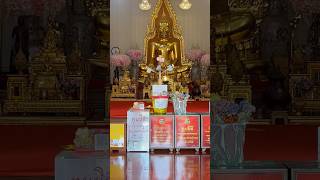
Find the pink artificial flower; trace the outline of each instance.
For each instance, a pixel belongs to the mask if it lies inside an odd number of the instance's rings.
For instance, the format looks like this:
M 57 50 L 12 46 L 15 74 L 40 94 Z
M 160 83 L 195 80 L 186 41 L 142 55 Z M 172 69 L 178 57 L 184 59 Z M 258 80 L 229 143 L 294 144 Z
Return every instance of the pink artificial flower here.
M 111 58 L 111 64 L 115 66 L 124 67 L 128 67 L 130 65 L 131 61 L 128 55 L 118 54 L 114 54 L 116 55 L 112 55 Z
M 200 60 L 200 59 L 205 53 L 203 50 L 199 49 L 192 49 L 188 51 L 187 51 L 186 55 L 187 59 L 194 61 Z
M 210 54 L 206 54 L 202 56 L 200 62 L 202 66 L 209 66 L 210 64 Z
M 132 60 L 137 61 L 141 60 L 141 59 L 143 55 L 143 51 L 141 50 L 139 50 L 131 49 L 127 51 L 127 53 Z

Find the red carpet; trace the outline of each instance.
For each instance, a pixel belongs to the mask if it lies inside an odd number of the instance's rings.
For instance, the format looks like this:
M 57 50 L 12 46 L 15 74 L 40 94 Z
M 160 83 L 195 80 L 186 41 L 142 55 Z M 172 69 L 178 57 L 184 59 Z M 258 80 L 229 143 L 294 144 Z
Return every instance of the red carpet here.
M 244 156 L 246 160 L 268 160 L 285 161 L 287 160 L 292 161 L 317 160 L 317 126 L 293 126 L 295 125 L 285 126 L 257 125 L 255 126 L 249 126 L 246 131 L 245 148 Z
M 0 176 L 47 176 L 54 174 L 54 156 L 62 150 L 61 146 L 72 143 L 74 133 L 77 127 L 73 126 L 19 126 L 13 125 L 11 126 L 0 126 L 0 140 L 1 144 L 0 153 Z M 297 161 L 302 160 L 317 160 L 317 127 L 313 126 L 259 126 L 249 126 L 246 133 L 245 156 L 245 160 L 276 160 L 278 161 L 293 160 Z
M 24 125 L 18 126 L 14 125 L 6 126 L 0 126 L 0 140 L 1 144 L 0 153 L 0 176 L 54 176 L 54 158 L 62 149 L 62 145 L 72 144 L 75 131 L 78 127 L 76 126 L 22 126 Z

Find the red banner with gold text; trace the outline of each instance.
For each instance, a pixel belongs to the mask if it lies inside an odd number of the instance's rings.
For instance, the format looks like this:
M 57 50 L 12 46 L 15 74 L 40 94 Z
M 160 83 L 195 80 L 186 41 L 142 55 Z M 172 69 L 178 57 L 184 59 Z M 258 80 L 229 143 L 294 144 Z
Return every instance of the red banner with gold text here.
M 210 148 L 210 115 L 203 115 L 202 118 L 201 124 L 202 122 L 201 134 L 202 138 L 201 139 L 201 148 Z
M 176 144 L 176 148 L 198 148 L 200 140 L 199 139 L 199 116 L 197 115 L 178 115 L 180 116 L 176 116 L 176 124 L 175 130 Z
M 151 116 L 150 121 L 150 147 L 153 148 L 173 148 L 174 146 L 174 116 L 170 115 L 165 115 L 163 116 Z

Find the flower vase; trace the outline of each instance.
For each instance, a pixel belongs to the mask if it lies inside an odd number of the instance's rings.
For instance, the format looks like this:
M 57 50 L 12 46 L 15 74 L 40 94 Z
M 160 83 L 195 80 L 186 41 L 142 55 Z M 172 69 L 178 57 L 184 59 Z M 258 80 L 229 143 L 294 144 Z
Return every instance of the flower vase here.
M 243 150 L 245 139 L 245 135 L 246 123 L 229 123 L 227 124 L 212 124 L 211 140 L 212 146 L 211 153 L 213 157 L 213 161 L 212 166 L 213 168 L 226 167 L 233 167 L 240 166 L 243 160 Z

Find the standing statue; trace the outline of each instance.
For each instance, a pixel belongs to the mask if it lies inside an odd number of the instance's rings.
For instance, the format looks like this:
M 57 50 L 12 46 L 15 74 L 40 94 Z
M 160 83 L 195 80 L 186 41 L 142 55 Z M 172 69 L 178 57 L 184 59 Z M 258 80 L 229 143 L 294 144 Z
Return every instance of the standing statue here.
M 234 81 L 237 83 L 241 80 L 244 74 L 244 66 L 240 59 L 239 53 L 235 46 L 231 44 L 230 39 L 229 37 L 228 39 L 228 43 L 226 46 L 226 55 L 227 69 L 227 73 L 231 75 L 233 81 Z
M 320 53 L 319 54 L 320 46 L 320 37 L 319 39 L 320 33 L 320 15 L 318 14 L 319 15 L 314 15 L 314 18 L 311 26 L 309 31 L 308 40 L 311 45 L 312 49 L 312 54 L 313 58 L 317 57 Z
M 97 61 L 92 63 L 99 65 L 97 66 L 108 66 L 108 64 L 104 62 L 106 57 L 108 56 L 109 43 L 109 39 L 110 33 L 108 26 L 109 28 L 110 19 L 107 17 L 109 13 L 109 9 L 108 7 L 110 6 L 109 1 L 101 0 L 84 0 L 88 15 L 94 18 L 96 32 L 95 30 L 94 39 L 96 42 L 95 56 L 91 59 L 89 60 L 95 61 Z
M 16 70 L 15 66 L 15 62 L 14 62 L 19 51 L 20 50 L 27 60 L 28 62 L 29 58 L 29 34 L 28 30 L 24 17 L 20 16 L 18 19 L 18 25 L 14 27 L 13 31 L 12 32 L 12 37 L 14 40 L 14 46 L 11 52 L 10 73 L 11 72 L 15 72 Z
M 264 101 L 268 107 L 272 110 L 287 110 L 288 108 L 289 103 L 291 102 L 290 95 L 286 87 L 285 86 L 285 77 L 282 73 L 279 67 L 275 63 L 273 56 L 272 56 L 270 61 L 267 65 L 266 72 L 268 78 L 270 82 L 270 84 L 267 88 L 264 93 Z

